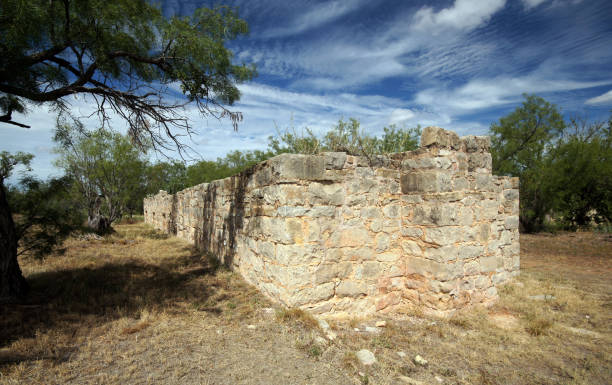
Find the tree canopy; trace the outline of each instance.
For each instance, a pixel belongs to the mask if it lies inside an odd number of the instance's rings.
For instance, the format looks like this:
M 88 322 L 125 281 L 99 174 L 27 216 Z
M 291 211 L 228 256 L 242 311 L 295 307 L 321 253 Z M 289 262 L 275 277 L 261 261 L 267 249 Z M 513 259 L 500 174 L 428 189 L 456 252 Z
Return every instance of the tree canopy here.
M 525 101 L 512 112 L 491 125 L 493 168 L 495 174 L 518 176 L 520 180 L 520 222 L 523 231 L 533 232 L 545 229 L 547 218 L 553 219 L 558 227 L 573 228 L 587 226 L 593 222 L 610 222 L 612 218 L 612 122 L 590 122 L 575 118 L 566 123 L 556 106 L 535 95 L 525 95 Z
M 228 110 L 224 105 L 231 105 L 241 96 L 235 84 L 252 78 L 256 74 L 253 66 L 235 64 L 230 50 L 225 47 L 228 41 L 248 32 L 248 27 L 233 8 L 219 7 L 214 9 L 200 8 L 188 17 L 164 17 L 158 8 L 145 0 L 2 0 L 0 7 L 0 112 L 0 122 L 27 126 L 14 120 L 13 113 L 25 112 L 28 103 L 51 103 L 60 113 L 69 111 L 66 96 L 78 94 L 90 95 L 95 103 L 97 113 L 104 125 L 113 112 L 128 123 L 128 133 L 136 145 L 150 144 L 164 148 L 173 143 L 182 148 L 179 136 L 192 133 L 190 124 L 181 112 L 185 103 L 194 103 L 205 116 L 229 117 L 235 126 L 242 117 L 240 113 Z M 174 91 L 176 98 L 167 96 Z

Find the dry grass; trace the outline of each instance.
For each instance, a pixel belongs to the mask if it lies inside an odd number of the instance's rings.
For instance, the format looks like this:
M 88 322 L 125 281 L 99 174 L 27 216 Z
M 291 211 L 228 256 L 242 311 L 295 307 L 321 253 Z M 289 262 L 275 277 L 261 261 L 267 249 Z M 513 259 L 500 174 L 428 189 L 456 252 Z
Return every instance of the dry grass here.
M 317 320 L 309 313 L 301 309 L 297 308 L 283 308 L 276 311 L 276 319 L 282 322 L 289 323 L 296 323 L 308 329 L 317 329 L 319 326 Z
M 377 319 L 359 318 L 329 322 L 337 336 L 333 341 L 320 342 L 325 335 L 311 315 L 298 309 L 270 309 L 270 303 L 235 274 L 201 255 L 180 239 L 169 238 L 142 224 L 118 225 L 117 233 L 98 241 L 68 240 L 65 253 L 43 261 L 21 260 L 23 270 L 34 290 L 28 303 L 0 308 L 0 383 L 193 383 L 216 384 L 397 384 L 401 375 L 426 383 L 465 384 L 608 384 L 612 375 L 612 244 L 608 235 L 585 233 L 521 236 L 522 274 L 515 282 L 500 288 L 500 301 L 490 309 L 476 308 L 457 313 L 447 319 L 429 318 L 417 311 L 388 323 L 378 334 L 363 332 L 364 326 L 374 326 Z M 354 352 L 369 348 L 377 357 L 377 363 L 367 368 L 360 365 Z M 428 361 L 427 367 L 412 362 L 417 353 Z M 529 298 L 544 295 L 543 301 Z

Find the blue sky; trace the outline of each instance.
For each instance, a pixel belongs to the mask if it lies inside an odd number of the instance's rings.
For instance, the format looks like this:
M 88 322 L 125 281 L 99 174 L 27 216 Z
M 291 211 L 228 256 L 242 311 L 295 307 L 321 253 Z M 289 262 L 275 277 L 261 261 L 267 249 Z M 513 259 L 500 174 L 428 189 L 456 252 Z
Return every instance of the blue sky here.
M 190 144 L 203 159 L 214 159 L 232 150 L 264 149 L 269 136 L 288 127 L 308 127 L 318 134 L 328 130 L 341 118 L 356 117 L 366 131 L 376 136 L 389 123 L 408 127 L 434 125 L 454 130 L 460 134 L 486 134 L 491 123 L 512 110 L 522 102 L 522 93 L 535 93 L 558 105 L 566 117 L 580 115 L 593 120 L 607 119 L 612 109 L 612 0 L 507 0 L 389 1 L 364 0 L 320 1 L 237 0 L 222 3 L 236 6 L 250 27 L 250 35 L 230 43 L 237 61 L 257 64 L 259 76 L 251 82 L 241 85 L 242 99 L 233 108 L 244 113 L 244 120 L 235 133 L 228 122 L 201 118 L 192 108 L 185 111 L 198 133 Z M 39 176 L 58 175 L 52 164 L 54 113 L 46 108 L 33 108 L 22 120 L 34 126 L 28 130 L 5 126 L 0 132 L 0 150 L 27 151 L 35 154 L 34 170 Z M 212 5 L 218 2 L 195 0 L 166 0 L 161 3 L 165 15 L 188 14 L 201 5 Z M 75 99 L 70 102 L 75 110 L 85 116 L 90 108 L 86 99 Z M 85 122 L 93 128 L 98 124 L 94 118 Z

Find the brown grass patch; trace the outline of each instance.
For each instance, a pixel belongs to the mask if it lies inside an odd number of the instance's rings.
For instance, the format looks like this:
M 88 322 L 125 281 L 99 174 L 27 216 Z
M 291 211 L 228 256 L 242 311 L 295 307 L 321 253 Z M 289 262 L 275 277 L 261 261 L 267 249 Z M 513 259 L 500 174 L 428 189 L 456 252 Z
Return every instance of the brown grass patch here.
M 296 323 L 308 329 L 316 329 L 319 327 L 316 319 L 309 313 L 301 309 L 297 308 L 284 308 L 276 311 L 276 319 L 282 322 L 289 323 Z

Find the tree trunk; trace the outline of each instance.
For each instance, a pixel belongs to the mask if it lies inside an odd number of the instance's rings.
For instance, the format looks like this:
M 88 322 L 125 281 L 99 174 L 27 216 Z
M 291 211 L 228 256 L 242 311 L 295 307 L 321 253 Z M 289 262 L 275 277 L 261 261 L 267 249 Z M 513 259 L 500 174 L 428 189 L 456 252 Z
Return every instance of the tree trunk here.
M 27 294 L 29 287 L 22 273 L 17 260 L 17 246 L 18 240 L 9 204 L 7 200 L 5 188 L 1 179 L 0 181 L 0 303 L 16 302 L 21 299 Z

